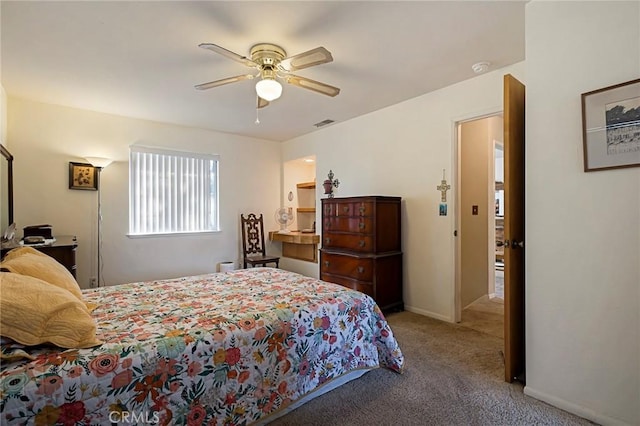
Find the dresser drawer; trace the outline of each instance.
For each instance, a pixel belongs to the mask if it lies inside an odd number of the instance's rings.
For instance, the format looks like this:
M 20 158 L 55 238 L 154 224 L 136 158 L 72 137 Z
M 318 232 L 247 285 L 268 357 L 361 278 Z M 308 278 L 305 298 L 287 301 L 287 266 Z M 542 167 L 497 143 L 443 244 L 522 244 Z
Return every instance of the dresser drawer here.
M 374 207 L 372 202 L 340 202 L 330 203 L 328 202 L 324 204 L 323 213 L 326 216 L 368 216 L 372 215 L 374 211 Z
M 357 280 L 346 277 L 323 273 L 321 273 L 321 280 L 341 285 L 347 288 L 359 291 L 371 297 L 374 297 L 374 289 L 372 283 Z
M 323 248 L 336 248 L 345 249 L 358 252 L 370 252 L 374 251 L 373 239 L 372 236 L 368 235 L 345 233 L 324 232 L 323 235 Z
M 321 272 L 336 275 L 344 276 L 363 281 L 372 281 L 373 277 L 373 261 L 369 258 L 359 258 L 345 255 L 329 253 L 322 253 L 321 262 Z
M 333 231 L 359 233 L 369 233 L 373 232 L 373 220 L 369 217 L 353 217 L 335 216 L 333 217 L 326 217 L 323 222 L 323 233 Z

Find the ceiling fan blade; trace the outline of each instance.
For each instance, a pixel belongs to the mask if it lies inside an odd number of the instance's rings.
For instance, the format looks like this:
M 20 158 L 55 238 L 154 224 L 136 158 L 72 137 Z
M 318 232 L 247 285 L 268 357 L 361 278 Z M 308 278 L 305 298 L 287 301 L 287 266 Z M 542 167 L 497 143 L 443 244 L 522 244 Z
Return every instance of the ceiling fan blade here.
M 204 90 L 220 86 L 227 84 L 245 80 L 252 79 L 255 77 L 251 74 L 247 74 L 245 75 L 240 75 L 210 82 L 201 84 L 195 86 L 196 89 L 200 90 Z
M 284 78 L 287 83 L 303 88 L 310 90 L 329 96 L 334 97 L 340 93 L 340 89 L 336 87 L 327 84 L 303 77 L 294 75 L 288 75 L 284 77 Z
M 285 71 L 294 71 L 325 63 L 332 62 L 333 58 L 330 52 L 323 47 L 317 47 L 317 48 L 283 59 L 279 65 Z
M 245 56 L 243 56 L 228 50 L 220 46 L 210 43 L 200 43 L 199 47 L 210 50 L 221 55 L 233 60 L 241 63 L 249 67 L 258 67 L 258 64 Z
M 266 100 L 257 96 L 257 108 L 260 109 L 265 107 L 269 105 L 269 101 Z

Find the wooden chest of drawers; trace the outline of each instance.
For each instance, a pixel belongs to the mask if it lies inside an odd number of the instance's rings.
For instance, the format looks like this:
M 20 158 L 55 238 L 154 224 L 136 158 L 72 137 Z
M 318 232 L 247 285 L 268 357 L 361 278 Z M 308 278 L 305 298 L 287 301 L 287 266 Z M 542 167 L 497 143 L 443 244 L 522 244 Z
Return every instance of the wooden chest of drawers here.
M 333 282 L 360 291 L 373 297 L 382 310 L 403 309 L 402 290 L 401 213 L 401 197 L 364 196 L 356 197 L 322 199 L 322 245 L 320 263 L 320 276 L 322 280 Z

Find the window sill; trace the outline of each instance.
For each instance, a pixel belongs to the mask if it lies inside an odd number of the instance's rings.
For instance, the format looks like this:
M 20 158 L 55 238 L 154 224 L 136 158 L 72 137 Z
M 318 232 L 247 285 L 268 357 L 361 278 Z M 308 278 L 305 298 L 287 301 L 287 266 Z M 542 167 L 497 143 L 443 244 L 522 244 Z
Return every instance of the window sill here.
M 196 236 L 200 236 L 220 233 L 222 230 L 213 230 L 211 231 L 203 231 L 185 232 L 163 233 L 136 234 L 126 234 L 127 237 L 132 239 L 143 238 L 168 237 L 173 237 Z

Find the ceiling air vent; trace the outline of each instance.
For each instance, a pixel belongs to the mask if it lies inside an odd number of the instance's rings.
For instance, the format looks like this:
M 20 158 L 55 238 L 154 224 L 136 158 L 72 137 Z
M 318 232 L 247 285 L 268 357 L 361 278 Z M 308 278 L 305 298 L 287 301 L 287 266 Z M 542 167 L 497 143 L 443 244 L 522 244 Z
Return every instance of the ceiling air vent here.
M 334 120 L 328 119 L 327 119 L 320 122 L 314 124 L 315 127 L 319 128 L 325 126 L 334 122 Z

